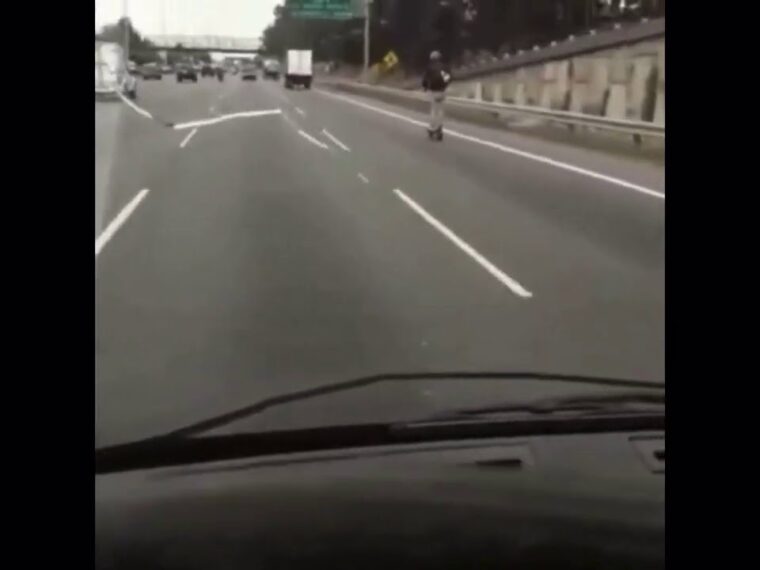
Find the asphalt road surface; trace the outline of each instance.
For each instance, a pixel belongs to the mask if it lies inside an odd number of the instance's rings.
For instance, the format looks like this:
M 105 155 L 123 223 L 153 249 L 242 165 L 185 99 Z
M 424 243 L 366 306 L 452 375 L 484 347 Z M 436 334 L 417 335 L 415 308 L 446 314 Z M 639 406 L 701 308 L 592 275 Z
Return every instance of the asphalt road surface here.
M 528 370 L 587 374 L 664 381 L 664 171 L 658 166 L 455 122 L 443 143 L 431 142 L 420 125 L 425 116 L 363 98 L 314 90 L 287 91 L 276 81 L 242 82 L 238 77 L 177 84 L 172 76 L 139 85 L 138 106 L 181 128 L 168 128 L 119 102 L 96 104 L 96 442 L 100 446 L 159 434 L 277 394 L 380 372 L 459 370 Z M 375 391 L 368 406 L 394 406 Z M 181 123 L 226 118 L 194 129 Z M 230 116 L 247 111 L 276 111 L 280 114 Z

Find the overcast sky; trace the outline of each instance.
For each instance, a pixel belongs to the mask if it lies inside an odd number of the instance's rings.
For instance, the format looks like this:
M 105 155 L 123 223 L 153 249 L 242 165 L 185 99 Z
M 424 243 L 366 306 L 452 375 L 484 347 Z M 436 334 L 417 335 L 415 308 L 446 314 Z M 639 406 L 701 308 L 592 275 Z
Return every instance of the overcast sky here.
M 284 2 L 282 0 L 95 0 L 95 21 L 96 29 L 105 24 L 116 22 L 124 13 L 125 3 L 128 8 L 128 14 L 139 32 L 146 35 L 221 35 L 248 38 L 259 38 L 267 26 L 274 21 L 273 10 L 276 5 Z

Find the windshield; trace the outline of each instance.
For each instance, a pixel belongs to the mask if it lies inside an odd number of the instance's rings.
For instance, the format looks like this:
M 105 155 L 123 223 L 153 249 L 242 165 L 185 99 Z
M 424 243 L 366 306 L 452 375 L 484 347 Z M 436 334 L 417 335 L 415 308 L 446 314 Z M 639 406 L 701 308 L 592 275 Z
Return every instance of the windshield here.
M 108 446 L 166 434 L 278 396 L 380 374 L 447 372 L 534 372 L 664 382 L 665 183 L 664 178 L 664 2 L 432 1 L 359 1 L 195 0 L 191 2 L 96 0 L 95 179 L 96 447 Z M 225 433 L 411 420 L 452 410 L 615 392 L 616 386 L 512 379 L 480 381 L 461 375 L 456 379 L 381 383 L 285 405 L 225 426 Z

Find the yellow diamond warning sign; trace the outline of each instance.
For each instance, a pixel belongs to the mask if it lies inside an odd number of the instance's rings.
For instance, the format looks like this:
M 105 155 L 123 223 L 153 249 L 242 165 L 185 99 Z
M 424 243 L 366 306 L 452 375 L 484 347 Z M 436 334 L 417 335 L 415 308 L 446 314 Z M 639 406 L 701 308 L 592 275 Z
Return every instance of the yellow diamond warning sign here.
M 387 70 L 397 65 L 399 61 L 397 56 L 394 51 L 390 51 L 384 56 L 383 61 Z

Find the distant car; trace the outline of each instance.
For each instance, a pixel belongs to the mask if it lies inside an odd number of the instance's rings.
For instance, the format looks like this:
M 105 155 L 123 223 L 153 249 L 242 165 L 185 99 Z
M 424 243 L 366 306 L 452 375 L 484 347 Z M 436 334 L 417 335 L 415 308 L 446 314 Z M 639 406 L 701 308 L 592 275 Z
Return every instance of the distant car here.
M 204 64 L 201 69 L 201 77 L 214 77 L 216 73 L 214 68 L 212 65 L 208 64 Z
M 161 69 L 155 64 L 148 64 L 141 66 L 138 70 L 138 74 L 145 80 L 149 80 L 154 79 L 161 80 L 163 76 Z
M 280 68 L 280 64 L 278 60 L 269 59 L 264 62 L 263 71 L 263 75 L 265 79 L 271 79 L 278 80 L 281 72 Z
M 176 76 L 178 84 L 185 80 L 189 80 L 197 83 L 198 79 L 198 75 L 193 67 L 189 65 L 182 65 L 177 67 Z
M 172 66 L 168 64 L 165 64 L 161 66 L 161 70 L 163 74 L 170 74 L 174 71 L 173 70 Z
M 242 66 L 241 75 L 242 80 L 257 80 L 258 76 L 257 75 L 258 70 L 256 65 L 252 63 L 247 63 Z

